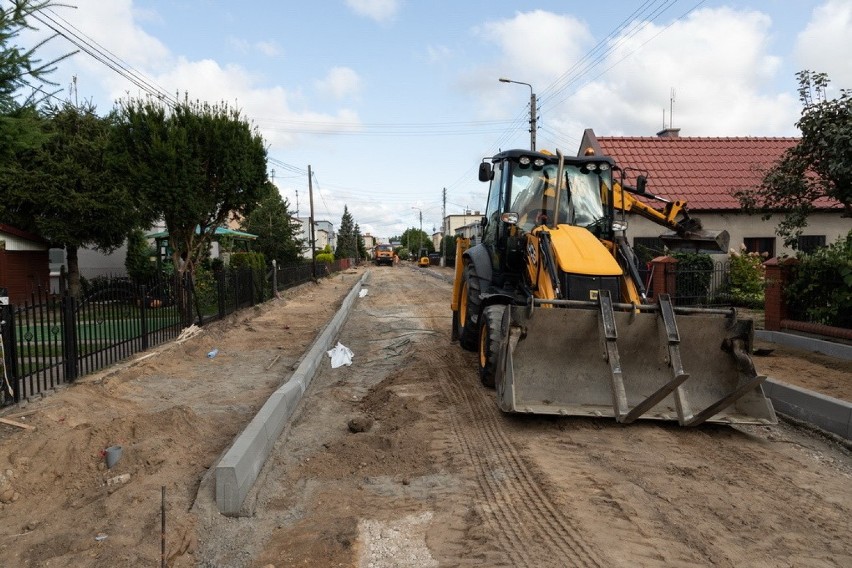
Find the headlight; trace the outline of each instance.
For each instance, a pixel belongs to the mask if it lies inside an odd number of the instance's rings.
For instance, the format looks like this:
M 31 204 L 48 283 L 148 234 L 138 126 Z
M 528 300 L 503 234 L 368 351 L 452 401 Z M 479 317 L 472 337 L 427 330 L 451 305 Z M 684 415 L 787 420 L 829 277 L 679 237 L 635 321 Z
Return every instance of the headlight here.
M 599 166 L 600 171 L 608 171 L 610 168 L 609 164 L 605 163 L 600 163 Z
M 520 165 L 525 167 L 529 165 L 531 161 L 529 157 L 527 156 L 522 156 L 519 160 Z
M 614 221 L 612 225 L 613 230 L 616 231 L 626 231 L 627 227 L 627 222 L 625 221 Z
M 540 158 L 537 158 L 534 162 L 534 166 L 540 168 L 542 168 L 543 167 L 545 163 L 544 159 Z

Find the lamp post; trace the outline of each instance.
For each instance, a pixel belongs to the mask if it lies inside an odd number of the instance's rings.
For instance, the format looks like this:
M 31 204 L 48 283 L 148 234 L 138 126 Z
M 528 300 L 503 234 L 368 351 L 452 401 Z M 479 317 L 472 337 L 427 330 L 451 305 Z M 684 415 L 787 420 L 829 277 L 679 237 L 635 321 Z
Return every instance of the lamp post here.
M 505 83 L 514 83 L 528 86 L 531 92 L 530 99 L 530 144 L 531 150 L 535 151 L 536 145 L 536 97 L 531 84 L 517 81 L 501 77 L 498 81 Z

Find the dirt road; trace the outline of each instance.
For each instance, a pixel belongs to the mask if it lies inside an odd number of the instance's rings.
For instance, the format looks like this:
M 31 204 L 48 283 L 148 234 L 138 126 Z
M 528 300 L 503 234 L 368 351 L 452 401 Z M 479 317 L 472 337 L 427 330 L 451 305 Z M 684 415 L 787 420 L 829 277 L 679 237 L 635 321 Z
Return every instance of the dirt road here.
M 704 426 L 695 430 L 655 422 L 621 426 L 609 420 L 506 416 L 496 409 L 493 392 L 479 385 L 473 355 L 450 343 L 449 284 L 431 271 L 403 266 L 372 268 L 366 296 L 357 302 L 339 340 L 354 352 L 353 366 L 332 369 L 324 363 L 248 498 L 245 518 L 227 518 L 216 514 L 208 469 L 297 360 L 311 339 L 310 326 L 326 321 L 360 273 L 356 271 L 299 291 L 137 363 L 87 380 L 32 406 L 32 432 L 4 426 L 0 434 L 0 499 L 9 488 L 17 497 L 1 502 L 0 564 L 14 566 L 160 566 L 160 487 L 167 486 L 167 557 L 170 566 L 240 567 L 545 566 L 812 566 L 852 566 L 852 456 L 845 445 L 786 423 L 759 427 Z M 98 451 L 122 438 L 126 454 L 113 470 L 105 470 Z M 773 378 L 803 374 L 796 358 L 775 354 Z M 806 361 L 813 374 L 849 382 L 849 368 Z M 107 486 L 106 481 L 128 472 L 130 480 Z M 216 360 L 203 357 L 212 345 L 221 348 Z

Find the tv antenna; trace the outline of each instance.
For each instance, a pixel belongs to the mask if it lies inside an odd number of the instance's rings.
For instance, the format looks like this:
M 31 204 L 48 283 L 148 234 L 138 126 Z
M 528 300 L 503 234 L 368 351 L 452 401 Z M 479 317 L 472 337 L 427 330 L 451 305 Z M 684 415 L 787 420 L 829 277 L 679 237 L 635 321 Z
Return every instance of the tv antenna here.
M 673 129 L 673 105 L 675 101 L 676 95 L 676 91 L 673 86 L 670 91 L 670 98 L 669 127 Z M 665 123 L 665 117 L 664 120 Z

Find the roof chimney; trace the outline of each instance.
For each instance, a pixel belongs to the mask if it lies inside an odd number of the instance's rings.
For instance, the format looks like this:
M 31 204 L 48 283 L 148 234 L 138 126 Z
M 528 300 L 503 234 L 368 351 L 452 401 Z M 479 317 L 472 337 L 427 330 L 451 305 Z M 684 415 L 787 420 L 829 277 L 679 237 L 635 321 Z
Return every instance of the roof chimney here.
M 656 133 L 657 136 L 663 138 L 679 138 L 680 128 L 664 128 L 664 129 Z

